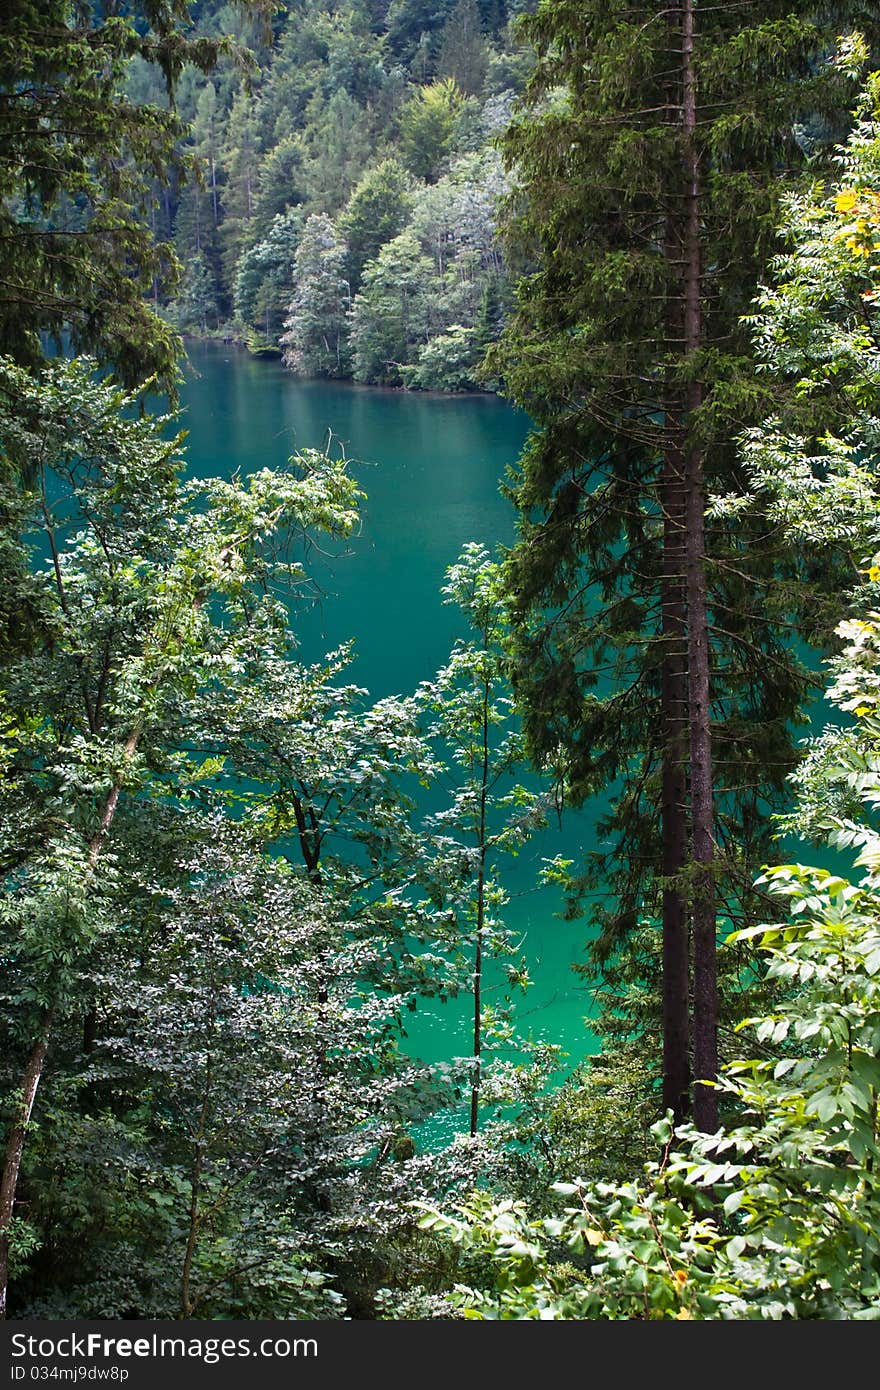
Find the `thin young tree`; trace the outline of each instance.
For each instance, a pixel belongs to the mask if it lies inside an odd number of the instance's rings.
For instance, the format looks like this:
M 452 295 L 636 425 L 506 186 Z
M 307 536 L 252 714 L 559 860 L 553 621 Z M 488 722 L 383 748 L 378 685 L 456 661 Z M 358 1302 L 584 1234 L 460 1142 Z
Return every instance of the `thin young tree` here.
M 458 607 L 468 622 L 469 636 L 456 642 L 449 663 L 419 689 L 419 697 L 430 713 L 430 733 L 440 757 L 449 759 L 452 788 L 448 804 L 429 818 L 438 835 L 438 858 L 447 868 L 436 875 L 455 914 L 454 946 L 462 953 L 469 952 L 472 1008 L 472 1050 L 469 1096 L 470 1135 L 477 1135 L 485 1074 L 487 1021 L 499 1012 L 487 1008 L 487 967 L 492 960 L 506 959 L 508 980 L 525 987 L 528 974 L 515 963 L 516 941 L 504 925 L 504 910 L 510 898 L 498 879 L 501 859 L 516 854 L 547 820 L 549 791 L 529 789 L 515 780 L 524 762 L 524 747 L 506 673 L 507 606 L 502 587 L 502 566 L 478 543 L 469 543 L 448 571 L 443 600 Z

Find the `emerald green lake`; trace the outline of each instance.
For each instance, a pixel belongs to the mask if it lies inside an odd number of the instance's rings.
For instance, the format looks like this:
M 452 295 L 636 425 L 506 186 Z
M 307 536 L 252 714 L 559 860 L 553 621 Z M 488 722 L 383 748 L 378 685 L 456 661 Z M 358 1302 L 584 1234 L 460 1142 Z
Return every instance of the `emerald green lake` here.
M 324 594 L 319 604 L 295 617 L 304 660 L 314 660 L 352 638 L 356 655 L 347 677 L 377 697 L 408 693 L 446 661 L 454 638 L 462 633 L 454 611 L 442 603 L 440 592 L 446 570 L 467 541 L 507 545 L 514 537 L 514 513 L 498 488 L 506 468 L 517 459 L 528 428 L 527 418 L 496 397 L 412 394 L 295 378 L 275 361 L 256 360 L 236 348 L 213 344 L 190 345 L 191 369 L 182 392 L 190 471 L 225 476 L 283 463 L 297 448 L 325 446 L 329 435 L 344 452 L 365 495 L 360 533 L 338 557 L 317 560 L 317 576 Z M 533 984 L 516 1006 L 520 1030 L 563 1046 L 571 1066 L 593 1049 L 593 1039 L 585 1020 L 590 1008 L 589 993 L 570 965 L 582 957 L 587 922 L 565 923 L 557 917 L 561 901 L 552 889 L 531 890 L 542 857 L 574 851 L 587 823 L 570 816 L 565 826 L 547 830 L 524 851 L 504 883 L 512 897 L 506 921 L 520 933 Z M 429 1061 L 470 1054 L 470 1000 L 420 1010 L 408 1027 L 407 1050 Z

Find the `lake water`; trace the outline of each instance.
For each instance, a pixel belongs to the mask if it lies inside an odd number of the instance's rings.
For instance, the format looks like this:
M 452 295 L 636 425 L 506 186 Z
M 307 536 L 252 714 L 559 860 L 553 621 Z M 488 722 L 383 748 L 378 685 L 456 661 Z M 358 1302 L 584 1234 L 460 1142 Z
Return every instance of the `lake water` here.
M 515 513 L 498 488 L 505 471 L 517 458 L 527 432 L 527 418 L 496 397 L 411 394 L 296 379 L 276 361 L 255 360 L 239 349 L 209 343 L 190 345 L 191 369 L 182 391 L 190 470 L 200 475 L 242 473 L 282 463 L 298 448 L 324 446 L 329 434 L 352 462 L 352 472 L 365 492 L 362 529 L 343 557 L 320 564 L 321 605 L 296 618 L 304 658 L 311 660 L 351 638 L 357 652 L 348 677 L 377 696 L 408 693 L 443 664 L 461 627 L 454 610 L 442 604 L 440 590 L 445 572 L 467 541 L 480 541 L 490 548 L 513 541 Z M 584 984 L 571 970 L 571 962 L 582 958 L 587 922 L 565 923 L 558 918 L 560 899 L 553 889 L 530 891 L 542 856 L 571 852 L 586 832 L 586 819 L 569 817 L 564 828 L 549 829 L 528 846 L 504 882 L 513 896 L 506 919 L 521 934 L 533 984 L 516 1007 L 520 1029 L 563 1046 L 571 1066 L 596 1047 L 586 1020 L 591 1000 Z M 421 1009 L 408 1026 L 407 1049 L 428 1061 L 470 1054 L 470 1000 L 462 998 L 447 1005 Z

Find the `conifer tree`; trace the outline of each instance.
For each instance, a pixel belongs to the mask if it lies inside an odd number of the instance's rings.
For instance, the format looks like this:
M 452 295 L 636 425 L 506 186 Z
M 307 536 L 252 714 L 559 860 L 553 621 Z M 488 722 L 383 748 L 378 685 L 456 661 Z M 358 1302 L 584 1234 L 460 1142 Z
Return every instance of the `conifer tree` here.
M 214 82 L 208 81 L 202 89 L 197 100 L 195 115 L 192 128 L 192 137 L 197 155 L 203 163 L 206 184 L 210 195 L 211 226 L 216 230 L 219 221 L 218 164 L 219 153 L 217 119 L 217 92 Z
M 317 210 L 334 216 L 345 203 L 371 156 L 374 144 L 364 110 L 345 90 L 336 90 L 327 102 L 315 100 L 309 110 L 310 128 L 303 170 L 303 184 L 311 205 Z
M 258 144 L 259 136 L 252 97 L 243 89 L 239 89 L 234 98 L 226 128 L 222 161 L 225 174 L 225 185 L 223 193 L 222 259 L 224 287 L 231 289 L 238 257 L 248 244 L 257 202 L 257 173 L 259 154 Z
M 488 63 L 488 49 L 482 31 L 479 9 L 476 0 L 458 0 L 441 31 L 437 64 L 439 76 L 452 78 L 466 95 L 479 95 L 482 90 Z
M 523 183 L 510 224 L 514 240 L 537 258 L 538 270 L 522 282 L 517 313 L 491 364 L 536 423 L 513 486 L 521 529 L 507 572 L 516 607 L 519 682 L 533 752 L 539 761 L 565 748 L 573 801 L 616 784 L 616 805 L 600 832 L 610 851 L 588 865 L 581 887 L 611 881 L 614 899 L 594 951 L 607 964 L 642 915 L 661 918 L 665 1104 L 711 1131 L 717 1118 L 712 1081 L 717 1069 L 716 919 L 737 915 L 766 831 L 766 809 L 778 800 L 793 758 L 789 732 L 807 688 L 782 624 L 808 621 L 791 584 L 799 558 L 772 555 L 759 517 L 705 526 L 707 497 L 728 485 L 738 467 L 732 440 L 767 402 L 741 321 L 772 247 L 780 197 L 806 161 L 796 124 L 812 113 L 839 130 L 853 92 L 841 68 L 824 64 L 844 23 L 861 17 L 853 3 L 796 14 L 785 0 L 764 0 L 756 8 L 682 0 L 666 8 L 620 0 L 546 0 L 522 27 L 536 49 L 536 68 L 505 148 Z

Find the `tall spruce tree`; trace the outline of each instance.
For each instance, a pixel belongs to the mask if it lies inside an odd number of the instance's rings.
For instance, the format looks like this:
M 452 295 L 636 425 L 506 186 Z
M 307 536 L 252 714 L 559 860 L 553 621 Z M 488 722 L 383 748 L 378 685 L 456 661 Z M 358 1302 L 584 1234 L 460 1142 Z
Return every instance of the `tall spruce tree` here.
M 773 246 L 780 198 L 806 163 L 801 123 L 839 133 L 854 94 L 847 73 L 827 60 L 844 25 L 871 19 L 857 3 L 795 7 L 787 0 L 762 0 L 758 6 L 682 0 L 664 7 L 629 0 L 546 0 L 522 25 L 536 52 L 536 68 L 504 147 L 521 180 L 509 230 L 539 267 L 521 283 L 517 311 L 491 364 L 536 423 L 512 486 L 521 527 L 507 570 L 515 607 L 518 680 L 533 754 L 540 760 L 566 750 L 569 794 L 576 803 L 612 784 L 617 798 L 579 886 L 611 883 L 612 907 L 603 914 L 594 956 L 607 968 L 640 915 L 662 920 L 663 1102 L 710 1131 L 718 1121 L 712 1080 L 717 1070 L 716 922 L 739 915 L 793 756 L 790 734 L 809 681 L 791 648 L 791 625 L 819 625 L 819 615 L 803 603 L 803 557 L 775 553 L 760 515 L 706 523 L 707 496 L 730 485 L 738 467 L 733 440 L 767 405 L 766 389 L 753 370 L 742 320 Z

